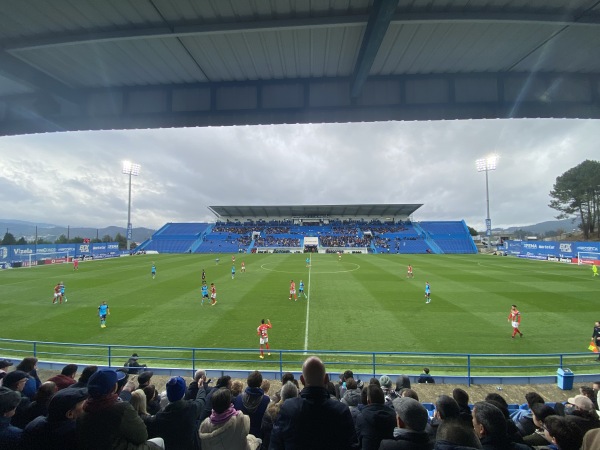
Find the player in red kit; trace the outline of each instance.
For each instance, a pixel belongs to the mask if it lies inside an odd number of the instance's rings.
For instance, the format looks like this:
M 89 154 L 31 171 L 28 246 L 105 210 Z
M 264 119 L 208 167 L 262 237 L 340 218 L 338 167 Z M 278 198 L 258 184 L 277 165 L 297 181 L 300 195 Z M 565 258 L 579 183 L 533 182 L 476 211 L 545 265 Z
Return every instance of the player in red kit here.
M 257 335 L 259 336 L 260 350 L 260 358 L 264 360 L 263 345 L 264 345 L 268 351 L 267 355 L 269 356 L 271 355 L 268 340 L 268 329 L 272 328 L 270 320 L 266 318 L 266 324 L 264 319 L 262 319 L 261 324 L 257 329 Z
M 295 283 L 292 278 L 290 285 L 290 293 L 289 300 L 293 299 L 292 298 L 293 295 L 295 299 L 296 302 L 297 300 L 296 287 Z
M 53 304 L 56 304 L 60 299 L 60 303 L 62 303 L 61 291 L 61 287 L 59 282 L 54 288 L 53 300 Z
M 407 274 L 407 278 L 413 278 L 413 270 L 412 265 L 408 265 Z
M 512 323 L 511 324 L 513 328 L 512 338 L 515 339 L 514 338 L 517 333 L 521 336 L 522 338 L 523 334 L 519 329 L 519 328 L 521 321 L 521 316 L 519 311 L 518 310 L 516 305 L 512 305 L 511 308 L 508 318 L 508 321 Z
M 216 296 L 217 298 L 216 288 L 214 284 L 215 283 L 211 283 L 210 288 L 211 306 L 213 306 L 217 303 Z

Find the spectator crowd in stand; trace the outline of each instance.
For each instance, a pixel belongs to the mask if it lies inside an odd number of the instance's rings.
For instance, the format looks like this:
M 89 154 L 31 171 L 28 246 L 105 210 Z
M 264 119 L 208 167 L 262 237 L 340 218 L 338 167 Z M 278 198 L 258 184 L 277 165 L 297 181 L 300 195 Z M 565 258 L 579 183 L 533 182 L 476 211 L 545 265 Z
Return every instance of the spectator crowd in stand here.
M 0 359 L 0 449 L 28 450 L 69 449 L 143 449 L 192 450 L 319 449 L 486 450 L 596 450 L 600 448 L 600 421 L 597 410 L 600 382 L 584 388 L 565 403 L 547 403 L 536 391 L 526 394 L 525 403 L 512 413 L 505 399 L 497 392 L 489 393 L 484 400 L 470 405 L 467 392 L 459 388 L 438 397 L 431 413 L 419 399 L 407 376 L 398 376 L 395 385 L 387 374 L 362 383 L 351 370 L 345 371 L 337 382 L 330 380 L 324 364 L 319 358 L 312 356 L 305 360 L 299 382 L 290 372 L 283 375 L 281 390 L 269 397 L 270 384 L 257 370 L 247 376 L 246 386 L 226 375 L 220 377 L 212 388 L 204 371 L 198 370 L 190 382 L 179 376 L 169 378 L 163 393 L 158 393 L 152 381 L 153 372 L 142 366 L 131 364 L 119 370 L 86 366 L 76 380 L 79 369 L 76 364 L 67 364 L 60 372 L 43 383 L 37 375 L 37 358 L 26 357 L 11 371 L 12 361 Z M 419 382 L 435 382 L 428 370 L 424 370 Z M 142 371 L 130 378 L 130 369 Z

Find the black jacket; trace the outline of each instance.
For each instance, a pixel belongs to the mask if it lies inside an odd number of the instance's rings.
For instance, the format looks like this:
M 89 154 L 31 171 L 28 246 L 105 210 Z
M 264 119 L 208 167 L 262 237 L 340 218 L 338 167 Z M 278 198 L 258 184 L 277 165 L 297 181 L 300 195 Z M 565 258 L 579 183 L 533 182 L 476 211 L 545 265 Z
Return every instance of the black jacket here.
M 394 429 L 396 425 L 396 413 L 392 409 L 385 405 L 381 404 L 371 404 L 364 407 L 360 413 L 356 416 L 356 429 L 362 450 L 375 450 L 379 449 L 380 442 L 384 439 L 392 439 Z
M 74 420 L 68 420 L 48 422 L 47 417 L 41 416 L 35 419 L 27 425 L 23 432 L 21 446 L 21 450 L 75 450 L 79 449 L 77 440 L 76 423 Z
M 198 431 L 200 423 L 199 419 L 205 404 L 206 393 L 204 388 L 200 388 L 194 400 L 180 400 L 170 403 L 161 411 L 145 420 L 148 431 L 149 437 L 163 437 L 165 444 L 165 448 L 184 450 L 200 450 L 200 441 Z
M 382 441 L 379 448 L 381 450 L 431 450 L 434 448 L 427 432 L 423 431 L 421 432 L 404 429 L 398 429 L 393 439 L 387 439 Z
M 340 402 L 331 399 L 327 390 L 323 387 L 306 387 L 301 392 L 299 398 L 289 399 L 284 402 L 280 410 L 280 415 L 273 427 L 269 449 L 273 450 L 284 449 L 293 450 L 297 449 L 326 450 L 342 450 L 359 448 L 353 421 L 348 407 Z

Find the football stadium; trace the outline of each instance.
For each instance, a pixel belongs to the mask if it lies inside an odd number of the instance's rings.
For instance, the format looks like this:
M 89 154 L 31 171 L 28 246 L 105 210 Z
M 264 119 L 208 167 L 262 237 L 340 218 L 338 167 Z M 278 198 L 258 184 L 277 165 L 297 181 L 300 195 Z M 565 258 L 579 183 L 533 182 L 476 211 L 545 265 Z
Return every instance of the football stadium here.
M 500 126 L 476 138 L 461 130 L 460 150 L 444 144 L 426 160 L 410 158 L 427 147 L 427 132 L 410 145 L 398 131 L 374 140 L 376 132 L 350 137 L 362 147 L 353 155 L 339 142 L 320 144 L 318 132 L 309 147 L 282 138 L 277 151 L 292 157 L 279 167 L 258 146 L 271 138 L 257 131 L 252 146 L 235 132 L 247 127 L 404 122 L 453 122 L 535 119 L 600 119 L 600 3 L 595 0 L 460 1 L 420 0 L 227 1 L 157 0 L 60 1 L 24 0 L 4 9 L 0 22 L 0 138 L 30 135 L 34 146 L 63 134 L 96 131 L 107 139 L 88 149 L 82 140 L 76 149 L 85 159 L 48 164 L 62 149 L 58 138 L 43 156 L 15 140 L 1 143 L 27 160 L 26 166 L 2 162 L 2 196 L 14 201 L 4 209 L 15 214 L 35 213 L 41 226 L 44 206 L 51 205 L 62 218 L 87 216 L 100 223 L 122 206 L 108 171 L 116 154 L 128 158 L 121 173 L 128 176 L 126 243 L 90 237 L 48 243 L 36 236 L 0 245 L 0 416 L 0 449 L 324 449 L 513 449 L 591 450 L 600 448 L 600 324 L 598 310 L 600 244 L 592 239 L 599 228 L 600 181 L 590 159 L 556 179 L 549 206 L 565 218 L 581 218 L 582 241 L 573 233 L 556 233 L 557 240 L 492 239 L 488 171 L 495 170 L 496 154 L 477 160 L 477 170 L 485 173 L 486 200 L 485 241 L 475 240 L 463 214 L 418 221 L 420 185 L 380 188 L 378 176 L 401 184 L 407 168 L 426 181 L 436 200 L 473 204 L 476 200 L 454 157 L 497 151 L 493 142 L 515 138 L 526 157 L 510 163 L 512 173 L 500 180 L 521 190 L 501 200 L 505 209 L 519 212 L 533 205 L 526 193 L 556 175 L 542 167 L 550 160 L 564 164 L 579 142 L 570 135 L 551 139 L 552 152 L 539 150 L 538 143 Z M 165 176 L 145 183 L 146 193 L 160 204 L 144 199 L 144 220 L 160 217 L 162 226 L 133 245 L 132 178 L 138 176 L 144 156 Z M 196 127 L 232 130 L 226 141 L 201 140 L 188 160 L 174 158 L 183 142 L 166 133 L 143 148 L 131 136 L 140 130 L 183 130 Z M 316 180 L 298 176 L 298 166 L 333 179 L 349 201 L 331 200 Z M 294 203 L 264 179 L 278 176 L 304 196 Z M 206 187 L 225 188 L 223 183 L 257 202 L 246 202 Z M 326 151 L 335 154 L 329 165 L 313 156 Z M 193 184 L 177 179 L 183 171 L 193 172 Z M 190 221 L 177 216 L 183 207 L 195 213 Z M 193 208 L 218 203 L 205 215 Z M 50 183 L 40 179 L 41 172 L 53 174 Z M 132 132 L 122 139 L 112 131 Z M 346 172 L 345 159 L 356 164 Z
M 581 252 L 594 244 L 573 242 L 528 244 L 510 241 L 499 245 L 494 252 L 480 253 L 464 222 L 411 222 L 410 217 L 421 205 L 374 205 L 254 206 L 212 206 L 215 223 L 167 223 L 132 252 L 115 250 L 116 244 L 62 244 L 8 248 L 7 255 L 19 254 L 21 269 L 5 272 L 2 281 L 7 300 L 19 297 L 19 302 L 8 302 L 2 307 L 10 325 L 4 329 L 13 340 L 38 341 L 36 352 L 54 357 L 62 351 L 45 342 L 90 344 L 67 350 L 80 352 L 90 361 L 122 365 L 133 351 L 143 352 L 153 366 L 192 368 L 199 364 L 220 369 L 253 367 L 259 356 L 256 329 L 263 319 L 271 319 L 271 355 L 258 362 L 265 371 L 281 372 L 294 369 L 307 353 L 329 354 L 327 359 L 343 366 L 351 363 L 367 372 L 418 372 L 423 364 L 433 367 L 439 376 L 470 378 L 503 375 L 549 376 L 566 365 L 580 375 L 596 371 L 595 356 L 588 351 L 591 322 L 588 308 L 598 291 L 591 269 L 600 252 Z M 518 305 L 523 322 L 515 336 L 508 317 L 512 305 Z M 111 312 L 101 328 L 97 308 L 106 300 Z M 65 286 L 65 302 L 57 302 L 51 294 L 57 285 Z M 216 302 L 201 293 L 205 283 L 207 295 L 214 285 Z M 549 329 L 553 330 L 552 349 L 544 337 Z M 29 347 L 31 343 L 19 343 L 13 351 Z M 430 299 L 426 298 L 426 284 L 430 286 Z

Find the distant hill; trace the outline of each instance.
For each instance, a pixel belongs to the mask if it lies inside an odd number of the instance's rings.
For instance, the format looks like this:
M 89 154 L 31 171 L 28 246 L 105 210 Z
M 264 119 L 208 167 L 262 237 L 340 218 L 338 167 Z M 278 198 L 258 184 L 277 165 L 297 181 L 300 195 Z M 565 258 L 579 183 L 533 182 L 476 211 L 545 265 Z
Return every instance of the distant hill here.
M 17 240 L 23 237 L 28 241 L 34 241 L 36 234 L 36 225 L 38 237 L 53 241 L 63 234 L 71 238 L 77 237 L 93 239 L 97 237 L 101 239 L 106 235 L 110 235 L 113 239 L 117 234 L 126 235 L 126 229 L 123 227 L 112 226 L 98 229 L 85 227 L 71 227 L 59 226 L 51 224 L 30 222 L 6 219 L 0 219 L 0 239 L 5 234 L 7 229 Z M 137 228 L 133 228 L 132 241 L 141 242 L 150 237 L 156 230 L 141 227 Z
M 578 228 L 580 222 L 577 218 L 575 221 L 572 219 L 565 219 L 563 220 L 547 221 L 531 225 L 510 227 L 505 229 L 497 229 L 497 231 L 504 231 L 508 233 L 512 233 L 520 229 L 531 232 L 533 234 L 543 234 L 547 232 L 554 231 L 561 229 L 566 232 L 570 232 L 574 229 Z

